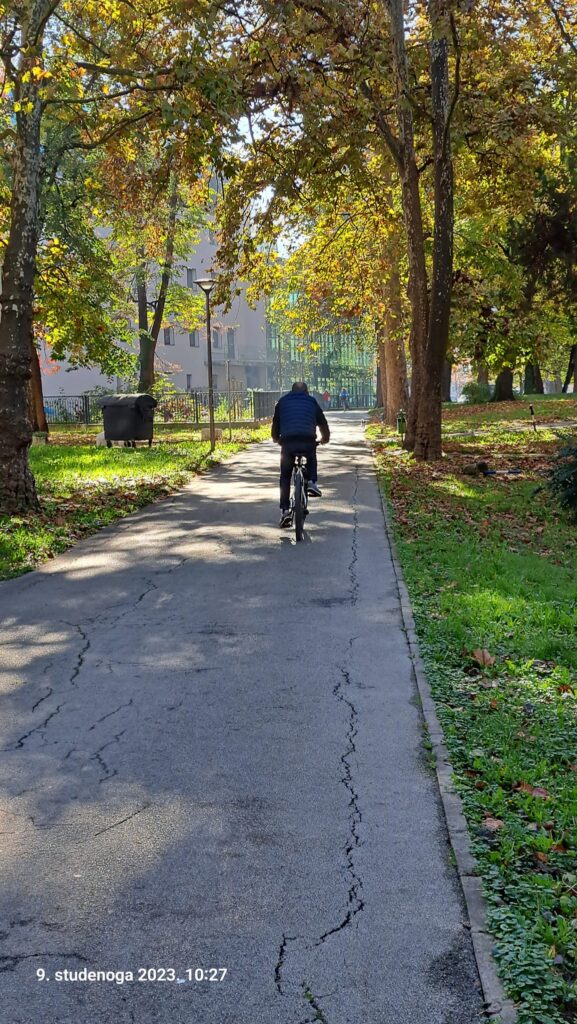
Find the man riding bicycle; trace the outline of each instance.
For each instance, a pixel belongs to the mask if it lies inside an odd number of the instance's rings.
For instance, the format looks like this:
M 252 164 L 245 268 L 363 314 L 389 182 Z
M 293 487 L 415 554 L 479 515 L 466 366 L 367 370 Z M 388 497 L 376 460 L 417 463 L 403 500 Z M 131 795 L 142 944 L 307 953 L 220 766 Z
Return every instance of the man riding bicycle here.
M 316 432 L 317 425 L 321 434 L 321 444 L 327 444 L 330 438 L 330 430 L 325 416 L 315 398 L 309 395 L 307 385 L 303 382 L 294 382 L 290 392 L 281 397 L 275 408 L 272 424 L 271 435 L 274 441 L 281 445 L 280 500 L 281 516 L 279 524 L 281 528 L 290 527 L 292 521 L 290 507 L 290 485 L 295 456 L 303 453 L 307 459 L 308 495 L 320 497 L 322 493 L 317 484 Z

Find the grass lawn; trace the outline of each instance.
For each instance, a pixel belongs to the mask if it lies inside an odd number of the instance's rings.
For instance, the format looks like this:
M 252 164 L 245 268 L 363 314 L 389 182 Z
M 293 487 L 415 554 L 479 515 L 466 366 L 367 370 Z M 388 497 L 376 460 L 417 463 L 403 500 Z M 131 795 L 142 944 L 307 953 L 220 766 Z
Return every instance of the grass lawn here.
M 30 464 L 36 478 L 42 509 L 40 513 L 0 518 L 0 579 L 7 579 L 21 574 L 69 547 L 77 540 L 159 498 L 165 497 L 186 483 L 193 474 L 220 461 L 228 455 L 270 435 L 270 425 L 256 428 L 234 429 L 232 443 L 223 437 L 211 456 L 209 442 L 200 440 L 200 432 L 181 428 L 157 432 L 158 442 L 150 449 L 145 445 L 132 449 L 95 447 L 93 430 L 51 432 L 50 444 L 30 448 Z
M 558 507 L 546 490 L 538 491 L 557 442 L 551 429 L 523 429 L 527 405 L 518 401 L 505 407 L 456 407 L 445 412 L 445 459 L 434 466 L 419 465 L 399 449 L 397 437 L 379 427 L 370 427 L 382 483 L 392 509 L 399 555 L 413 604 L 421 646 L 455 772 L 490 908 L 490 927 L 495 938 L 495 953 L 508 994 L 518 1003 L 520 1024 L 559 1024 L 577 1019 L 577 521 Z M 571 398 L 535 401 L 538 422 L 577 419 L 577 403 Z M 482 477 L 464 475 L 462 469 L 480 458 L 497 470 L 521 469 L 521 473 Z

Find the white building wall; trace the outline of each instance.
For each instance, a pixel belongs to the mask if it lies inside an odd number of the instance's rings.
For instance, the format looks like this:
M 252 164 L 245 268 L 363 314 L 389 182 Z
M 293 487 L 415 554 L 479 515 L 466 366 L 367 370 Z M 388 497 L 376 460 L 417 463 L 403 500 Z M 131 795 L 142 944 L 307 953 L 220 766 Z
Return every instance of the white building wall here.
M 249 307 L 242 288 L 241 295 L 234 297 L 231 308 L 228 313 L 211 306 L 213 338 L 213 373 L 216 389 L 225 390 L 227 386 L 227 359 L 229 360 L 231 384 L 240 390 L 250 387 L 263 388 L 274 386 L 276 361 L 274 356 L 267 356 L 264 303 L 260 302 L 254 310 Z M 179 391 L 203 389 L 208 386 L 206 327 L 194 333 L 193 344 L 189 335 L 175 327 L 168 332 L 161 328 L 156 350 L 157 361 L 162 369 L 164 364 L 170 367 L 168 375 Z M 40 353 L 45 396 L 79 395 L 98 386 L 116 389 L 122 389 L 122 382 L 115 378 L 107 379 L 95 368 L 72 368 L 63 362 L 57 372 Z M 181 284 L 186 285 L 189 279 L 188 270 L 197 278 L 209 276 L 215 259 L 216 245 L 207 232 L 188 259 L 180 264 L 174 278 Z M 197 285 L 190 286 L 203 297 Z M 229 356 L 229 338 L 231 345 Z

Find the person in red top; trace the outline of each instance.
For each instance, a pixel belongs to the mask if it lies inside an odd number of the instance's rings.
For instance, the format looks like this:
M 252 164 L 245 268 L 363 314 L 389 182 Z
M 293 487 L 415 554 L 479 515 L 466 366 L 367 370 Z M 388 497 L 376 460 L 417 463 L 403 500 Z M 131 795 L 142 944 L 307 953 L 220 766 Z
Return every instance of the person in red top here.
M 326 388 L 322 395 L 325 410 L 328 410 L 330 407 L 330 392 Z

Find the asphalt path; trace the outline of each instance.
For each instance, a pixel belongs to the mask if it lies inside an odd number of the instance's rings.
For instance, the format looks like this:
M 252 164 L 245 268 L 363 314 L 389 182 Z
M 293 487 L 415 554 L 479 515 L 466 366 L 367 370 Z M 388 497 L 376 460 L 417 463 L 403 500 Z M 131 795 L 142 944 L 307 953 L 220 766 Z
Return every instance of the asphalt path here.
M 452 863 L 435 784 L 422 747 L 422 726 L 372 459 L 363 441 L 359 414 L 332 414 L 333 442 L 318 452 L 324 497 L 314 503 L 304 544 L 278 529 L 277 448 L 271 443 L 252 448 L 192 482 L 185 491 L 97 534 L 33 574 L 0 585 L 2 640 L 0 819 L 0 1001 L 5 1024 L 424 1024 L 472 1024 L 481 1019 L 482 1003 L 459 885 Z M 89 980 L 93 971 L 108 972 L 108 980 Z

